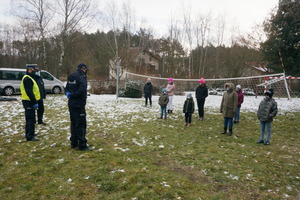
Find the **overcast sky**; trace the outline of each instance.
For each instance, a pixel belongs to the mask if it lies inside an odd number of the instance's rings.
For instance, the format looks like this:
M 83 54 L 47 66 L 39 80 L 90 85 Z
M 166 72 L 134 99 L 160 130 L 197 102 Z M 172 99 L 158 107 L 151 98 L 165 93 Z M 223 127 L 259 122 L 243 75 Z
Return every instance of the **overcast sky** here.
M 227 26 L 232 26 L 239 27 L 239 30 L 243 33 L 250 32 L 252 27 L 256 24 L 262 22 L 269 14 L 272 9 L 278 4 L 278 0 L 148 0 L 150 1 L 142 0 L 129 0 L 131 7 L 135 10 L 136 14 L 137 23 L 143 19 L 148 25 L 152 27 L 157 34 L 162 35 L 167 34 L 167 31 L 170 24 L 170 20 L 172 13 L 181 16 L 184 8 L 191 10 L 191 13 L 201 13 L 205 15 L 210 12 L 213 18 L 219 15 L 225 16 Z M 15 2 L 17 0 L 0 0 L 0 20 L 1 24 L 11 21 L 9 10 L 11 7 L 11 2 Z M 99 8 L 101 9 L 105 8 L 106 2 L 112 0 L 94 0 L 99 4 Z M 124 0 L 115 0 L 116 3 L 121 6 Z
M 254 25 L 263 21 L 269 14 L 272 9 L 278 4 L 278 0 L 151 0 L 147 1 L 143 0 L 129 0 L 132 6 L 136 13 L 138 19 L 145 19 L 148 24 L 149 24 L 159 32 L 166 32 L 170 24 L 171 15 L 176 14 L 181 16 L 184 9 L 192 10 L 190 12 L 195 14 L 200 12 L 205 15 L 211 13 L 212 17 L 216 17 L 219 15 L 225 16 L 227 23 L 234 26 L 238 26 L 242 32 L 249 32 Z M 100 3 L 100 7 L 103 7 L 108 0 L 102 0 L 102 3 Z M 123 0 L 114 0 L 120 5 L 125 1 Z

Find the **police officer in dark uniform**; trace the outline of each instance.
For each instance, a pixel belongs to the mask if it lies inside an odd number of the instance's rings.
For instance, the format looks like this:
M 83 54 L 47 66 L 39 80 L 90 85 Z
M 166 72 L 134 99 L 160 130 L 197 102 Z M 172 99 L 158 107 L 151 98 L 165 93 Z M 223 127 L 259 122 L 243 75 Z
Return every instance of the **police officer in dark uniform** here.
M 35 73 L 35 74 L 34 78 L 36 82 L 38 85 L 40 92 L 40 100 L 38 100 L 38 105 L 39 109 L 37 111 L 38 124 L 46 125 L 47 124 L 43 121 L 44 109 L 44 103 L 43 99 L 46 99 L 46 91 L 44 85 L 44 83 L 42 77 L 38 73 L 41 70 L 38 68 L 35 70 L 39 71 Z
M 87 144 L 86 133 L 86 113 L 85 108 L 87 96 L 87 81 L 86 74 L 89 68 L 84 64 L 78 64 L 78 70 L 68 76 L 66 88 L 66 95 L 68 99 L 68 105 L 70 114 L 71 128 L 71 135 L 70 139 L 71 143 L 71 148 L 82 150 L 90 150 Z
M 35 73 L 37 70 L 37 66 L 33 64 L 30 64 L 26 65 L 27 69 L 26 74 L 23 76 L 20 87 L 22 103 L 25 110 L 26 127 L 25 128 L 25 136 L 27 141 L 39 141 L 35 136 L 35 122 L 36 124 L 35 112 L 38 108 L 38 100 L 40 100 L 40 93 L 39 88 L 35 80 L 34 79 Z

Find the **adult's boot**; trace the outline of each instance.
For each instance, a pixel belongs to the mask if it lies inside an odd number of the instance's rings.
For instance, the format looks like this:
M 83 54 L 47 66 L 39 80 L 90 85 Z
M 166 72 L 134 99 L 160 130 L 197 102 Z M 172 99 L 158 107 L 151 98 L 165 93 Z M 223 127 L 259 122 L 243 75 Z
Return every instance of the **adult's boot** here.
M 229 129 L 229 131 L 228 135 L 231 136 L 232 136 L 232 129 Z

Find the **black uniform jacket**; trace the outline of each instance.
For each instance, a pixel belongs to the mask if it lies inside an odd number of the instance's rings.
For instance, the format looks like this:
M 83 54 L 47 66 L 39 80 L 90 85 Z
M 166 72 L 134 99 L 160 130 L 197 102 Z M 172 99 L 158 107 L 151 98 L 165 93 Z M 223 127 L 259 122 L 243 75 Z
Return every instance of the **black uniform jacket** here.
M 76 71 L 68 76 L 68 81 L 66 87 L 66 91 L 68 91 L 71 93 L 70 98 L 68 102 L 68 105 L 71 107 L 83 107 L 86 105 L 87 93 L 87 81 L 86 76 L 83 71 L 79 70 Z

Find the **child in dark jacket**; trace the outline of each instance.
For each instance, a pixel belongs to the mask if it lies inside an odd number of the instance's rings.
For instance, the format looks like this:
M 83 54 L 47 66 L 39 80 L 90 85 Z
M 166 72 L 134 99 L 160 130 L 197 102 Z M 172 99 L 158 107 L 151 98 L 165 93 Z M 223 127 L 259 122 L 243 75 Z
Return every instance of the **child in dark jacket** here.
M 145 107 L 147 107 L 148 101 L 149 98 L 150 107 L 152 107 L 152 91 L 153 87 L 150 77 L 149 79 L 148 77 L 147 82 L 144 86 L 144 93 L 145 103 Z
M 194 101 L 192 97 L 192 95 L 190 92 L 187 96 L 187 98 L 184 103 L 183 109 L 183 113 L 185 113 L 185 126 L 190 126 L 191 124 L 192 119 L 192 115 L 194 112 Z
M 166 111 L 167 105 L 169 101 L 169 97 L 168 96 L 167 91 L 166 89 L 162 89 L 162 93 L 159 98 L 158 102 L 161 108 L 161 117 L 158 119 L 162 119 L 166 120 L 167 116 L 167 112 Z
M 272 132 L 271 131 L 271 124 L 273 120 L 273 119 L 277 114 L 278 110 L 276 101 L 272 98 L 273 94 L 273 89 L 270 89 L 266 91 L 264 95 L 265 95 L 264 99 L 261 102 L 259 106 L 257 114 L 258 118 L 260 121 L 260 140 L 256 143 L 264 143 L 264 145 L 269 145 Z M 265 142 L 264 139 L 265 126 L 267 129 L 267 136 Z

